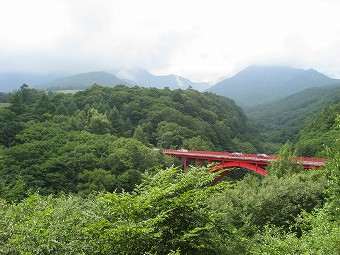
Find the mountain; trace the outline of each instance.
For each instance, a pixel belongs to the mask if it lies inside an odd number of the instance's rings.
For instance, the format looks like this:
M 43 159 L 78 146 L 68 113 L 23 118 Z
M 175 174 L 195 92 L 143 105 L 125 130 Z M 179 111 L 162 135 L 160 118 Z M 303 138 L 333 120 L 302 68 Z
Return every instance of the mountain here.
M 78 74 L 61 78 L 55 75 L 39 75 L 15 73 L 9 74 L 0 74 L 0 92 L 6 92 L 15 90 L 25 83 L 32 87 L 48 90 L 75 89 L 84 89 L 94 84 L 98 84 L 104 86 L 114 86 L 120 84 L 131 86 L 135 85 L 143 87 L 150 87 L 161 88 L 168 87 L 171 89 L 186 89 L 190 87 L 199 91 L 206 91 L 211 92 L 234 99 L 238 104 L 245 107 L 251 106 L 281 98 L 310 87 L 319 87 L 340 82 L 340 80 L 332 79 L 312 69 L 306 70 L 287 67 L 250 66 L 232 77 L 221 81 L 211 87 L 209 83 L 203 82 L 193 82 L 186 78 L 173 74 L 156 76 L 143 69 L 125 70 L 118 71 L 113 74 L 105 72 L 91 72 Z
M 164 75 L 158 76 L 154 75 L 143 69 L 133 69 L 135 70 L 126 71 L 126 70 L 116 73 L 116 75 L 123 80 L 128 82 L 130 84 L 145 87 L 150 87 L 161 88 L 168 87 L 171 89 L 187 89 L 189 86 L 199 91 L 203 91 L 209 87 L 209 83 L 201 82 L 199 83 L 190 81 L 190 80 L 180 76 L 171 74 L 169 75 Z
M 40 85 L 39 87 L 45 89 L 53 90 L 72 89 L 82 89 L 87 88 L 94 84 L 111 87 L 121 84 L 129 85 L 126 81 L 121 80 L 115 76 L 106 72 L 87 72 L 89 73 L 84 73 L 56 79 L 52 82 Z
M 211 92 L 234 99 L 236 103 L 244 107 L 248 107 L 276 100 L 295 93 L 307 88 L 314 87 L 320 87 L 340 82 L 340 80 L 332 79 L 312 69 L 306 70 L 287 67 L 254 66 L 250 66 L 230 78 L 224 80 L 207 89 L 208 92 Z
M 281 99 L 271 102 L 245 109 L 245 112 L 249 119 L 254 120 L 266 142 L 273 141 L 279 143 L 283 143 L 289 140 L 291 141 L 296 139 L 299 135 L 300 130 L 305 127 L 306 123 L 313 121 L 320 112 L 329 107 L 340 103 L 340 83 L 321 87 L 317 87 L 309 88 Z
M 340 102 L 340 83 L 338 84 L 330 85 L 322 87 L 309 88 L 294 94 L 286 97 L 282 99 L 277 100 L 273 102 L 255 106 L 251 108 L 246 108 L 245 111 L 250 118 L 258 120 L 262 122 L 269 122 L 275 125 L 280 126 L 285 125 L 290 122 L 297 118 L 306 119 L 306 114 L 312 115 L 312 114 L 320 111 L 327 106 L 338 103 Z
M 95 84 L 106 86 L 114 86 L 120 84 L 131 86 L 136 85 L 142 87 L 150 87 L 161 88 L 168 87 L 171 89 L 186 89 L 190 87 L 199 91 L 203 91 L 210 87 L 210 84 L 205 82 L 193 82 L 183 77 L 176 75 L 166 75 L 156 76 L 143 69 L 136 69 L 132 70 L 125 70 L 117 71 L 115 75 L 105 72 L 93 72 L 83 73 L 65 77 L 61 77 L 56 75 L 39 75 L 16 73 L 0 73 L 0 92 L 8 92 L 16 90 L 24 83 L 28 85 L 39 89 L 50 90 L 77 89 L 83 89 Z
M 336 145 L 338 141 L 339 124 L 337 120 L 340 112 L 340 103 L 336 103 L 324 108 L 321 112 L 311 118 L 307 121 L 305 126 L 301 129 L 294 145 L 296 152 L 300 155 L 304 155 L 310 157 L 329 157 L 329 155 L 326 148 L 340 148 Z M 335 149 L 335 151 L 339 149 Z
M 49 74 L 51 75 L 41 75 L 22 73 L 0 73 L 0 92 L 10 92 L 19 89 L 21 85 L 26 84 L 30 86 L 34 86 L 40 84 L 46 83 L 57 78 L 57 75 Z

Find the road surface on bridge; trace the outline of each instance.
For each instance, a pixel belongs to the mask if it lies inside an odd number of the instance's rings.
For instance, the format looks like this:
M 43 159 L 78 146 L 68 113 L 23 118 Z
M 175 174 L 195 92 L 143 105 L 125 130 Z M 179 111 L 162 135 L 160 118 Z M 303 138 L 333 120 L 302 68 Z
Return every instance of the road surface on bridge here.
M 233 152 L 234 153 L 226 152 L 215 152 L 205 151 L 183 150 L 179 150 L 163 149 L 163 154 L 171 156 L 181 158 L 187 160 L 205 160 L 209 162 L 207 163 L 214 162 L 229 162 L 233 161 L 259 165 L 267 165 L 274 161 L 278 160 L 280 157 L 278 156 L 262 154 L 249 154 Z M 297 157 L 293 160 L 298 164 L 300 164 L 306 169 L 314 167 L 317 168 L 324 166 L 326 159 L 324 158 L 313 158 L 301 157 Z

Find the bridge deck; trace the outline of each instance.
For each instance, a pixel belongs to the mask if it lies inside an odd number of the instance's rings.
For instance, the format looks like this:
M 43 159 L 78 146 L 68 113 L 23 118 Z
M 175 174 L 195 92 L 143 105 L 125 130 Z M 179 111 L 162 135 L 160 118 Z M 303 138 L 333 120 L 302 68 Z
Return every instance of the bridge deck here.
M 163 149 L 164 154 L 176 157 L 189 159 L 193 159 L 213 161 L 219 161 L 217 162 L 226 161 L 244 161 L 250 163 L 255 163 L 260 164 L 267 165 L 273 161 L 277 160 L 280 158 L 279 156 L 262 154 L 251 154 L 223 152 L 196 151 L 190 150 L 179 150 Z M 301 157 L 297 157 L 294 159 L 298 164 L 302 164 L 306 168 L 315 167 L 319 167 L 324 166 L 325 162 L 328 159 L 322 158 L 313 158 Z

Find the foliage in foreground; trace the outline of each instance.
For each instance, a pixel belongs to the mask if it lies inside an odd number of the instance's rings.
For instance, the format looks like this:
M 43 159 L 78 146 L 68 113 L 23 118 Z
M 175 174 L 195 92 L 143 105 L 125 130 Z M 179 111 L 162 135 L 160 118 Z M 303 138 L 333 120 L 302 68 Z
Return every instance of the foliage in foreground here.
M 302 254 L 298 251 L 307 254 L 336 254 L 339 230 L 337 226 L 339 222 L 331 212 L 338 211 L 327 202 L 324 208 L 325 195 L 329 201 L 334 201 L 333 195 L 324 192 L 328 186 L 324 172 L 319 171 L 288 174 L 282 177 L 273 176 L 260 179 L 250 176 L 232 185 L 226 182 L 209 186 L 214 176 L 205 169 L 192 169 L 185 174 L 175 168 L 160 170 L 155 174 L 146 174 L 141 184 L 132 193 L 107 193 L 93 194 L 85 198 L 68 195 L 57 197 L 34 194 L 15 205 L 2 201 L 0 205 L 0 254 Z M 328 251 L 325 253 L 312 253 L 315 251 Z
M 132 193 L 111 193 L 94 195 L 85 199 L 73 196 L 65 196 L 58 198 L 33 195 L 16 205 L 6 203 L 2 201 L 0 205 L 0 254 L 167 254 L 177 250 L 184 254 L 220 254 L 221 244 L 210 241 L 215 239 L 216 230 L 215 213 L 208 207 L 208 198 L 218 191 L 227 188 L 223 185 L 216 187 L 208 186 L 213 177 L 204 170 L 194 170 L 184 175 L 178 170 L 173 168 L 158 172 L 154 177 L 149 177 Z
M 257 241 L 251 254 L 284 254 L 340 254 L 340 165 L 340 142 L 338 137 L 340 125 L 340 117 L 338 116 L 335 121 L 335 134 L 332 149 L 326 148 L 328 158 L 330 159 L 326 164 L 326 172 L 328 184 L 325 193 L 327 197 L 325 205 L 323 207 L 309 213 L 304 212 L 296 217 L 296 224 L 301 230 L 301 234 L 299 235 L 292 231 L 285 231 L 278 226 L 266 226 L 264 231 L 259 232 L 255 238 Z

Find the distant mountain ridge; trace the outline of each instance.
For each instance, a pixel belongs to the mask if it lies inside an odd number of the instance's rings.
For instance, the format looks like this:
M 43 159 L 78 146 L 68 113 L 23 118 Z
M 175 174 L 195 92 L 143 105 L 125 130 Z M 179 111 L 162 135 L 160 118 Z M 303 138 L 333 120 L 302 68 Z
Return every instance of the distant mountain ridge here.
M 18 73 L 8 74 L 0 74 L 0 92 L 9 92 L 18 89 L 21 85 L 25 83 L 32 87 L 45 90 L 50 90 L 81 89 L 87 88 L 94 84 L 111 87 L 122 84 L 129 86 L 151 87 L 160 88 L 168 87 L 171 89 L 186 89 L 190 87 L 199 91 L 203 91 L 211 85 L 205 82 L 193 82 L 186 78 L 174 74 L 157 76 L 150 73 L 143 69 L 135 69 L 133 70 L 126 70 L 118 72 L 118 71 L 113 74 L 104 71 L 94 72 L 90 72 L 67 76 L 63 77 L 38 75 L 31 75 Z
M 307 122 L 312 120 L 327 107 L 338 104 L 340 103 L 340 83 L 321 87 L 309 88 L 278 100 L 253 107 L 246 108 L 245 112 L 249 119 L 254 120 L 263 132 L 269 133 L 272 140 L 273 139 L 282 142 L 289 140 L 287 139 L 294 140 L 299 134 L 300 130 L 304 127 Z
M 101 71 L 99 72 L 91 72 L 74 75 L 60 78 L 56 79 L 52 82 L 44 84 L 39 85 L 38 87 L 49 90 L 75 89 L 84 89 L 89 87 L 94 84 L 111 87 L 121 84 L 126 84 L 128 83 L 121 80 L 115 76 L 106 72 Z
M 309 88 L 278 100 L 271 102 L 263 104 L 250 108 L 246 108 L 245 112 L 250 116 L 255 119 L 263 121 L 267 121 L 271 123 L 275 124 L 279 126 L 284 125 L 292 119 L 292 115 L 296 116 L 300 116 L 306 112 L 310 113 L 314 112 L 318 112 L 325 107 L 329 105 L 335 104 L 340 102 L 340 83 L 336 84 L 321 87 L 317 87 Z
M 288 67 L 256 66 L 250 66 L 232 77 L 219 82 L 206 91 L 211 92 L 234 99 L 236 103 L 244 107 L 256 105 L 267 102 L 273 101 L 295 93 L 311 87 L 320 87 L 333 84 L 340 82 L 340 80 L 333 79 L 312 69 L 307 70 Z
M 199 91 L 202 91 L 210 87 L 210 84 L 205 82 L 193 82 L 188 79 L 181 76 L 176 75 L 172 74 L 168 75 L 162 75 L 158 76 L 154 75 L 143 69 L 137 69 L 133 70 L 124 72 L 121 77 L 117 73 L 116 75 L 125 81 L 127 81 L 129 84 L 136 85 L 143 87 L 150 87 L 161 88 L 168 87 L 171 89 L 186 89 L 190 87 Z M 125 80 L 124 77 L 128 77 Z
M 212 86 L 208 83 L 204 82 L 194 82 L 184 77 L 172 74 L 168 75 L 154 75 L 143 69 L 139 69 L 115 71 L 111 73 L 101 71 L 84 73 L 63 77 L 55 75 L 34 75 L 18 73 L 8 74 L 0 74 L 0 92 L 7 92 L 15 90 L 25 83 L 32 87 L 47 90 L 84 89 L 89 87 L 94 84 L 111 87 L 119 84 L 123 84 L 129 86 L 152 87 L 159 88 L 169 87 L 171 89 L 183 89 L 192 88 L 201 91 L 211 92 L 231 98 L 238 104 L 244 107 L 256 105 L 276 100 L 310 87 L 320 87 L 340 82 L 340 80 L 332 79 L 312 69 L 306 70 L 287 67 L 255 66 L 250 66 L 230 78 L 225 79 Z
M 0 73 L 0 92 L 11 92 L 19 88 L 21 85 L 26 84 L 30 85 L 35 85 L 49 82 L 57 78 L 57 75 L 52 74 L 48 75 L 29 74 L 27 73 Z

